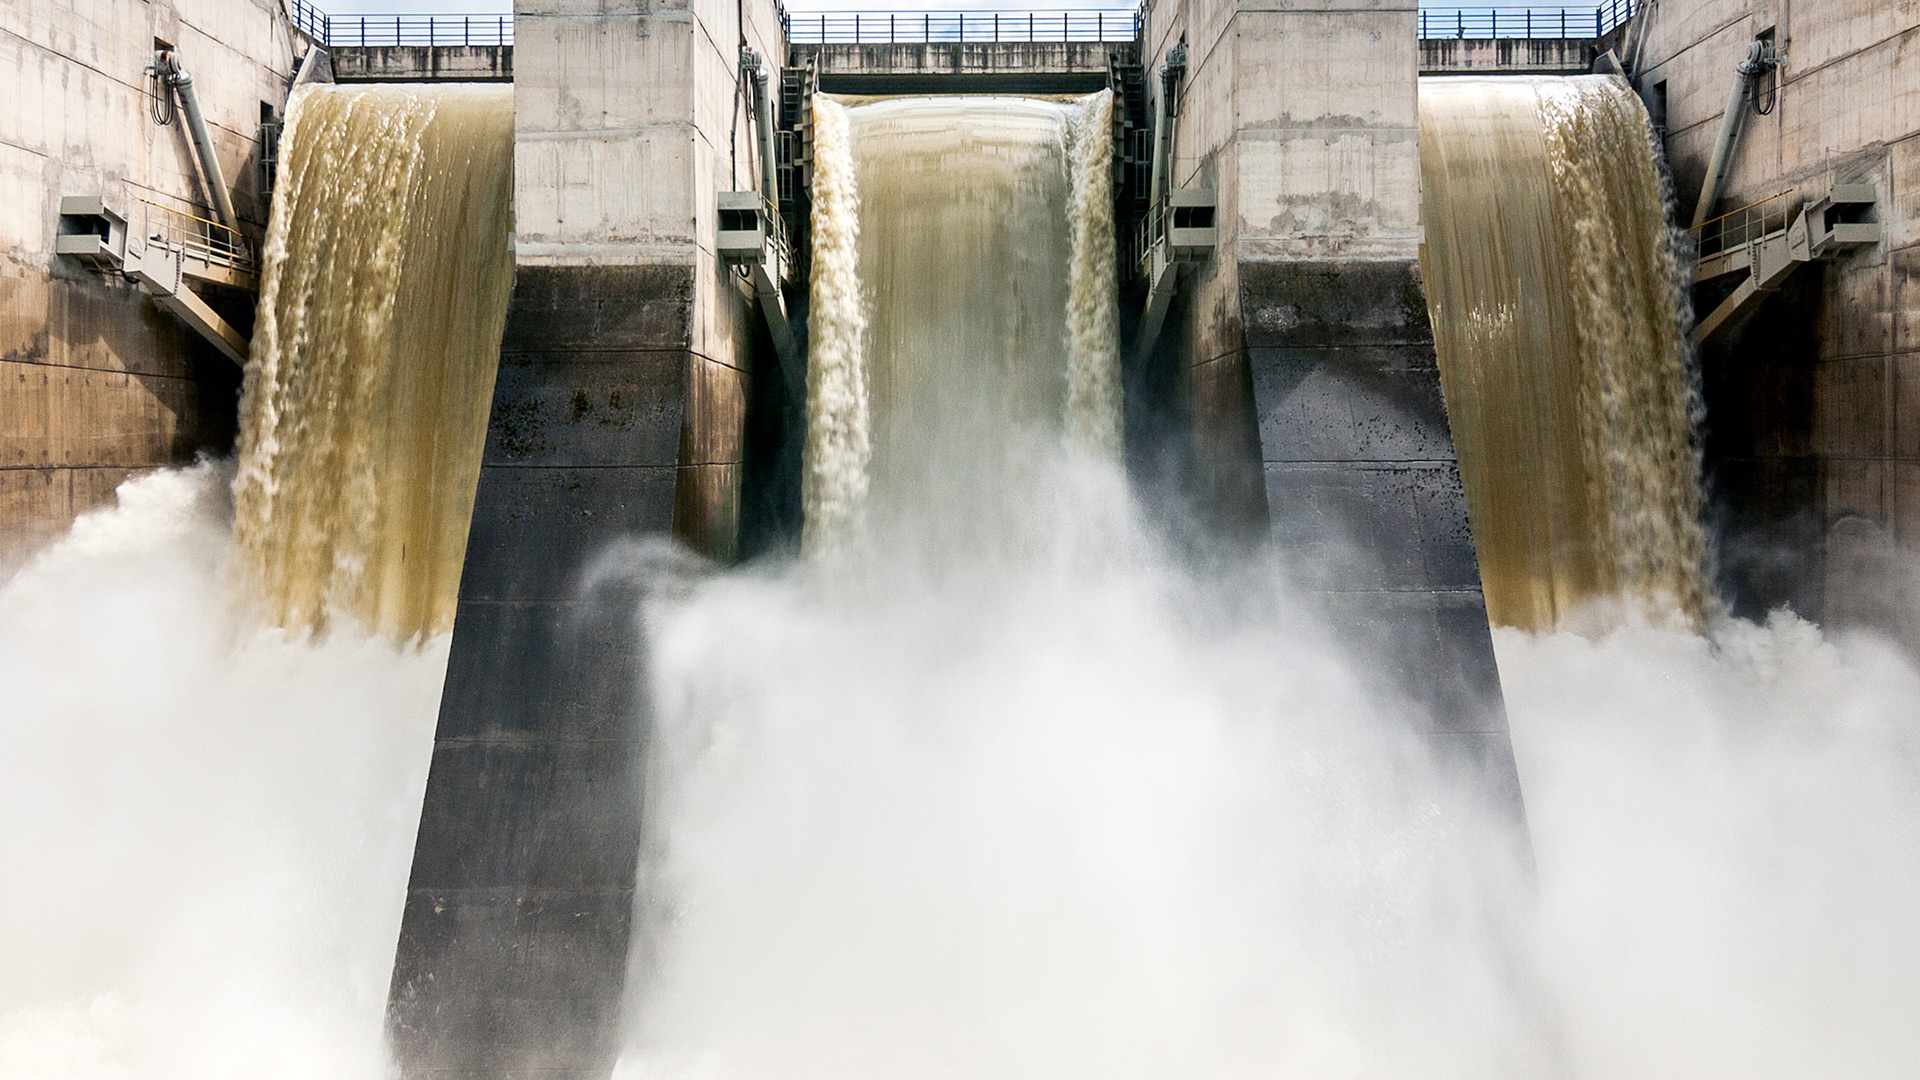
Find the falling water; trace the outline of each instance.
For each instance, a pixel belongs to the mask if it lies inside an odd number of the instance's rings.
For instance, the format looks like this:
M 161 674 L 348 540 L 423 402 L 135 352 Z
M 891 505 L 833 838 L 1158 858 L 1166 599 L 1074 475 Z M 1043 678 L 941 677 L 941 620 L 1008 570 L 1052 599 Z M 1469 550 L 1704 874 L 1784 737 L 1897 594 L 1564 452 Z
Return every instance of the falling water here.
M 1113 216 L 1113 94 L 1104 92 L 1087 97 L 1069 120 L 1071 192 L 1068 214 L 1070 237 L 1067 420 L 1069 438 L 1084 450 L 1112 461 L 1120 460 L 1121 418 L 1116 245 Z
M 1612 77 L 1544 78 L 1427 78 L 1421 81 L 1422 157 L 1427 238 L 1422 257 L 1446 396 L 1491 618 L 1502 625 L 1550 630 L 1595 601 L 1622 601 L 1655 618 L 1676 615 L 1699 626 L 1706 602 L 1688 338 L 1676 289 L 1678 268 L 1644 108 L 1628 87 Z
M 239 469 L 234 488 L 236 538 L 246 574 L 268 621 L 279 626 L 321 628 L 341 618 L 402 638 L 451 628 L 511 279 L 512 90 L 482 86 L 356 88 L 316 86 L 298 89 L 290 103 L 275 203 L 266 244 L 262 296 L 242 405 Z
M 810 549 L 858 515 L 875 517 L 888 528 L 930 529 L 958 549 L 1022 517 L 1001 503 L 1026 489 L 1019 478 L 1049 446 L 1067 436 L 1093 453 L 1116 459 L 1120 440 L 1111 179 L 1111 96 L 1104 92 L 1066 103 L 1024 98 L 904 98 L 845 108 L 819 98 L 814 212 L 815 264 L 806 506 Z
M 817 552 L 848 542 L 857 529 L 868 488 L 867 470 L 871 455 L 865 343 L 867 323 L 858 274 L 859 204 L 846 109 L 818 94 L 814 100 L 815 130 L 811 276 L 807 438 L 803 473 L 804 547 Z

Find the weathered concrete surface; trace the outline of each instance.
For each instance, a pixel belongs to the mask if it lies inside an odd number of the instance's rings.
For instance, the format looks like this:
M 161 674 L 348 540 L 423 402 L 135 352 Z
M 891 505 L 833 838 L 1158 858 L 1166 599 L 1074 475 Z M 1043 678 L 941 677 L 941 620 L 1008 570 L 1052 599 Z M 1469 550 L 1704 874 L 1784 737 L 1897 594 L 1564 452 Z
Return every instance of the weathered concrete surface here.
M 1589 73 L 1600 48 L 1597 43 L 1587 39 L 1504 38 L 1498 39 L 1448 38 L 1420 40 L 1420 75 L 1466 74 L 1519 74 L 1559 75 Z
M 1185 36 L 1191 63 L 1176 129 L 1175 183 L 1216 189 L 1222 230 L 1221 250 L 1190 281 L 1180 333 L 1196 485 L 1222 529 L 1268 541 L 1343 634 L 1360 662 L 1398 677 L 1379 681 L 1382 696 L 1407 705 L 1440 754 L 1479 772 L 1490 790 L 1518 811 L 1519 794 L 1491 643 L 1417 265 L 1420 223 L 1416 88 L 1418 67 L 1414 0 L 1327 0 L 1308 9 L 1249 0 L 1215 0 L 1150 10 L 1143 56 L 1151 77 L 1172 44 Z
M 1104 87 L 1107 83 L 1109 59 L 1116 52 L 1129 56 L 1133 50 L 1130 44 L 1090 42 L 950 42 L 871 44 L 797 44 L 789 47 L 793 63 L 811 62 L 820 75 L 820 89 L 833 93 L 1087 93 Z
M 668 534 L 673 522 L 679 447 L 687 419 L 689 266 L 524 267 L 517 276 L 479 486 L 449 665 L 394 976 L 389 1018 L 394 1052 L 404 1076 L 605 1076 L 613 1064 L 639 844 L 640 647 L 635 588 L 626 578 L 584 590 L 581 579 L 592 559 L 621 537 Z
M 1920 7 L 1872 0 L 1789 4 L 1776 0 L 1694 0 L 1662 4 L 1646 27 L 1646 58 L 1636 82 L 1651 104 L 1665 96 L 1669 132 L 1667 142 L 1683 218 L 1690 218 L 1735 67 L 1756 35 L 1772 27 L 1787 58 L 1772 115 L 1749 116 L 1721 211 L 1785 191 L 1812 200 L 1839 183 L 1875 184 L 1887 242 L 1806 271 L 1703 359 L 1711 487 L 1721 531 L 1722 583 L 1743 613 L 1760 613 L 1781 603 L 1832 624 L 1875 626 L 1920 649 L 1920 355 Z
M 144 198 L 204 215 L 206 201 L 182 124 L 159 128 L 150 118 L 144 70 L 157 38 L 177 47 L 196 83 L 237 210 L 256 231 L 266 215 L 256 191 L 256 140 L 262 108 L 281 109 L 296 47 L 282 7 L 273 0 L 105 0 L 78 6 L 58 0 L 13 0 L 0 6 L 0 231 L 0 577 L 32 550 L 63 531 L 73 516 L 110 501 L 117 482 L 134 471 L 190 460 L 197 449 L 224 451 L 231 446 L 238 371 L 157 309 L 141 292 L 52 255 L 61 195 L 102 195 L 126 212 Z M 251 301 L 237 296 L 224 313 L 246 325 Z
M 513 78 L 513 45 L 402 45 L 398 46 L 357 46 L 337 47 L 330 51 L 335 80 L 342 83 L 443 81 L 456 82 L 510 82 Z
M 624 571 L 588 587 L 594 561 L 631 539 L 672 537 L 723 561 L 737 550 L 747 402 L 754 387 L 753 319 L 744 291 L 714 256 L 717 190 L 752 188 L 758 172 L 748 118 L 735 87 L 739 35 L 776 62 L 783 52 L 773 4 L 559 2 L 523 3 L 516 14 L 516 275 L 433 758 L 388 1009 L 395 1053 L 404 1076 L 604 1078 L 615 1060 L 641 833 L 641 762 L 646 728 L 639 615 L 643 589 Z

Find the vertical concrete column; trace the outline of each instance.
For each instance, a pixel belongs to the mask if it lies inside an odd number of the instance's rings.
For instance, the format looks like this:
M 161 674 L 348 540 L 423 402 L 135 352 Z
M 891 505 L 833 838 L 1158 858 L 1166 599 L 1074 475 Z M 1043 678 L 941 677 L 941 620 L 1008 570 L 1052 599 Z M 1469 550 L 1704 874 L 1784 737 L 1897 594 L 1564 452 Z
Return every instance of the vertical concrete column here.
M 1476 768 L 1517 811 L 1518 791 L 1497 673 L 1418 268 L 1420 185 L 1418 149 L 1416 0 L 1193 0 L 1152 10 L 1143 57 L 1152 68 L 1184 34 L 1191 64 L 1176 137 L 1175 183 L 1215 187 L 1219 196 L 1222 247 L 1192 282 L 1183 329 L 1185 384 L 1199 489 L 1226 525 L 1268 539 L 1372 670 L 1392 672 L 1381 691 L 1411 705 L 1443 755 Z
M 625 538 L 673 536 L 716 558 L 731 558 L 736 540 L 744 418 L 753 360 L 745 294 L 713 256 L 715 191 L 757 174 L 757 162 L 734 147 L 732 128 L 752 133 L 734 90 L 742 9 L 716 0 L 521 0 L 516 9 L 516 271 L 435 745 L 392 985 L 388 1024 L 397 1061 L 404 1076 L 604 1078 L 615 1063 L 636 885 L 646 721 L 639 589 L 629 574 L 593 579 L 589 571 Z M 748 4 L 746 32 L 775 63 L 784 52 L 771 0 Z

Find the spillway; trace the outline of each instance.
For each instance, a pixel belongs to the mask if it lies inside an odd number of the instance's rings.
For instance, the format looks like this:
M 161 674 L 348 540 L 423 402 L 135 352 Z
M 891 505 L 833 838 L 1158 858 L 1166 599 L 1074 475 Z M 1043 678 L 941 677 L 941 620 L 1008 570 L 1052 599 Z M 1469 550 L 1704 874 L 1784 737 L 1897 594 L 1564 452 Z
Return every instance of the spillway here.
M 1024 476 L 1041 445 L 1066 439 L 1083 452 L 1118 460 L 1120 421 L 1118 342 L 1111 176 L 1111 93 L 1064 102 L 1008 97 L 902 98 L 849 106 L 818 98 L 810 420 L 805 477 L 808 547 L 817 551 L 864 527 L 930 529 L 955 546 L 1022 517 L 1006 500 L 1024 497 Z
M 1621 601 L 1657 619 L 1674 615 L 1698 625 L 1707 600 L 1693 418 L 1696 399 L 1667 203 L 1643 105 L 1620 80 L 1597 77 L 1423 78 L 1420 105 L 1426 236 L 1421 254 L 1447 405 L 1456 443 L 1490 618 L 1498 624 L 1533 630 L 1553 629 L 1592 604 Z
M 283 137 L 280 185 L 270 221 L 256 334 L 245 380 L 234 494 L 235 532 L 243 570 L 267 622 L 295 629 L 321 629 L 340 619 L 401 638 L 451 629 L 513 269 L 511 253 L 513 112 L 510 87 L 311 86 L 295 91 Z

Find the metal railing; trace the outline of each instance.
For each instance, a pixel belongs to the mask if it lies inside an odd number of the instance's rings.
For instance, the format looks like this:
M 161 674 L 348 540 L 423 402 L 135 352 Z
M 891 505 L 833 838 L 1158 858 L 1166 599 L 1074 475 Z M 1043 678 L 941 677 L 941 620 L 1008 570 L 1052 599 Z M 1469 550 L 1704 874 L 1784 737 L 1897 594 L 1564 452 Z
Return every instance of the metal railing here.
M 795 44 L 861 44 L 995 42 L 1132 42 L 1139 34 L 1140 8 L 1014 11 L 811 12 L 782 14 L 789 42 Z M 512 14 L 352 15 L 331 16 L 308 0 L 290 0 L 294 26 L 324 46 L 489 46 L 513 44 Z M 1641 0 L 1607 0 L 1595 8 L 1422 8 L 1418 14 L 1418 36 L 1423 39 L 1594 39 L 1610 32 L 1635 14 Z
M 1709 220 L 1689 231 L 1695 243 L 1696 259 L 1706 259 L 1746 245 L 1787 227 L 1793 208 L 1791 199 L 1795 191 L 1789 190 L 1765 198 Z
M 141 198 L 142 219 L 136 231 L 151 245 L 160 245 L 180 252 L 187 257 L 207 264 L 221 266 L 243 275 L 257 276 L 259 269 L 258 245 L 254 239 L 219 222 L 160 203 Z
M 1596 8 L 1424 8 L 1419 11 L 1419 38 L 1426 39 L 1563 39 L 1590 40 L 1608 34 L 1636 13 L 1638 0 L 1607 0 Z
M 291 15 L 294 28 L 306 34 L 324 47 L 327 42 L 329 15 L 308 0 L 291 0 Z
M 511 13 L 406 15 L 329 15 L 304 0 L 293 0 L 294 25 L 324 47 L 441 46 L 511 46 L 514 39 L 514 17 Z
M 1097 10 L 860 12 L 787 13 L 782 17 L 790 44 L 904 44 L 986 42 L 1132 42 L 1138 37 L 1139 15 L 1138 8 Z

